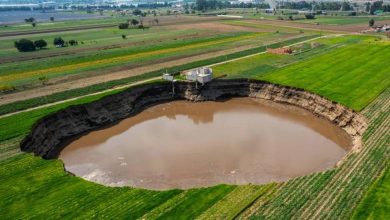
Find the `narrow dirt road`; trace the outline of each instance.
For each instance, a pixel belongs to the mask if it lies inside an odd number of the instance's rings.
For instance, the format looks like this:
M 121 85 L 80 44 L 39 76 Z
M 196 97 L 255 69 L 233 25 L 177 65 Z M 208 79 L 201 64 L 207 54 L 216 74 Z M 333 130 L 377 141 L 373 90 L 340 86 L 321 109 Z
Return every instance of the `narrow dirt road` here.
M 3 115 L 0 116 L 0 118 L 2 118 L 17 114 L 24 112 L 32 111 L 33 110 L 51 106 L 79 99 L 85 97 L 92 96 L 110 91 L 126 88 L 139 84 L 154 80 L 161 78 L 162 77 L 154 77 L 156 78 L 151 78 L 146 80 L 140 81 L 134 83 L 116 87 L 111 89 L 105 90 L 99 92 L 86 95 L 73 98 L 60 101 L 39 106 L 16 112 L 11 113 Z M 213 66 L 221 64 L 235 61 L 249 57 L 254 56 L 261 54 L 267 53 L 266 51 L 246 56 L 217 63 L 211 65 L 209 66 Z M 330 35 L 325 35 L 327 36 L 322 36 L 303 41 L 288 45 L 288 46 L 292 46 L 303 43 L 312 41 L 321 38 L 327 37 Z M 177 60 L 173 61 L 162 64 L 163 65 L 167 65 L 167 63 L 170 63 L 172 67 L 172 65 L 178 65 Z M 38 95 L 34 93 L 27 91 L 22 92 L 24 93 L 28 93 L 31 95 L 37 95 L 37 96 L 34 97 L 39 97 L 44 95 Z M 14 95 L 13 99 L 17 99 L 19 97 L 20 93 L 10 94 Z M 49 90 L 45 90 L 47 94 L 49 92 L 53 93 L 53 92 Z M 120 72 L 116 73 L 119 78 L 120 76 Z M 239 50 L 237 51 L 243 50 L 240 48 L 236 48 L 234 48 Z M 224 51 L 220 51 L 219 53 L 225 52 L 224 54 L 226 54 L 226 52 Z M 215 56 L 220 56 L 215 54 L 218 54 L 216 53 L 212 54 Z M 186 60 L 188 58 L 183 58 L 182 61 Z M 142 68 L 137 68 L 139 69 L 146 68 L 144 67 L 140 67 Z M 193 61 L 195 60 L 190 60 Z M 157 68 L 160 69 L 162 68 Z M 127 71 L 122 71 L 125 72 Z M 12 99 L 7 99 L 10 100 Z
M 62 78 L 60 83 L 32 89 L 0 96 L 0 105 L 22 100 L 38 97 L 45 96 L 55 93 L 67 90 L 85 87 L 96 84 L 114 80 L 121 79 L 142 74 L 145 73 L 158 70 L 169 67 L 176 66 L 192 62 L 211 58 L 223 55 L 237 52 L 256 47 L 256 45 L 248 45 L 244 46 L 238 47 L 231 49 L 223 50 L 210 53 L 202 54 L 178 59 L 160 63 L 134 68 L 128 70 L 120 71 L 99 75 L 93 76 L 86 78 L 75 80 L 71 80 L 71 78 Z

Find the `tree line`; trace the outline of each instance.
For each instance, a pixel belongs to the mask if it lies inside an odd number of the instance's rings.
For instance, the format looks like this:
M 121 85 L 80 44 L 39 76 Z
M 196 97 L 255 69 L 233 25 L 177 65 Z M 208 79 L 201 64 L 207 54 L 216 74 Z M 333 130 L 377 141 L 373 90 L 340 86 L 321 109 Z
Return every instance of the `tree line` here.
M 184 6 L 185 10 L 190 9 L 201 11 L 205 11 L 218 9 L 231 8 L 261 8 L 263 9 L 270 8 L 269 4 L 265 3 L 247 3 L 233 4 L 229 1 L 208 0 L 196 0 L 195 4 L 187 5 Z
M 19 41 L 15 41 L 14 44 L 15 47 L 18 51 L 23 52 L 36 51 L 34 50 L 46 48 L 48 44 L 47 43 L 46 41 L 42 39 L 34 41 L 27 39 L 20 39 Z M 75 46 L 78 45 L 78 41 L 76 40 L 72 40 L 66 41 L 64 40 L 60 37 L 56 37 L 53 41 L 53 45 L 56 47 L 65 47 L 69 45 L 71 46 Z

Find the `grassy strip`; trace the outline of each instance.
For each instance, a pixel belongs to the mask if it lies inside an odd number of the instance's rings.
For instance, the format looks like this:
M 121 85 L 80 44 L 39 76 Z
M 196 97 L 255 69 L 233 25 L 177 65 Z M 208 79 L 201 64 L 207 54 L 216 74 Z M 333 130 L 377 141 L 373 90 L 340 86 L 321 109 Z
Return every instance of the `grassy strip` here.
M 266 47 L 264 46 L 254 48 L 234 53 L 205 60 L 197 61 L 186 64 L 173 67 L 150 72 L 140 75 L 98 84 L 82 88 L 74 89 L 66 91 L 53 94 L 48 96 L 35 98 L 27 100 L 20 101 L 0 106 L 0 115 L 22 110 L 58 101 L 62 100 L 76 97 L 89 94 L 108 89 L 112 88 L 116 86 L 123 85 L 150 78 L 160 76 L 166 69 L 169 72 L 174 73 L 189 69 L 212 64 L 253 54 L 265 51 Z M 319 35 L 312 35 L 297 38 L 269 45 L 268 47 L 275 48 L 291 44 L 313 38 Z
M 386 170 L 381 177 L 381 178 L 376 181 L 365 196 L 362 202 L 358 207 L 355 212 L 352 219 L 390 219 L 390 196 L 389 198 L 390 190 L 390 166 L 388 166 Z
M 359 111 L 372 101 L 390 85 L 390 78 L 387 70 L 383 65 L 386 60 L 390 60 L 390 44 L 386 42 L 376 42 L 372 40 L 370 41 L 365 41 L 343 47 L 323 55 L 317 56 L 306 61 L 297 63 L 277 70 L 263 76 L 255 76 L 254 78 L 265 80 L 279 84 L 292 86 L 306 89 L 312 92 L 323 95 L 342 104 L 350 107 L 355 110 Z
M 75 100 L 63 103 L 40 109 L 33 110 L 28 112 L 23 112 L 19 114 L 3 118 L 0 119 L 0 142 L 11 139 L 25 136 L 29 131 L 35 122 L 41 118 L 45 116 L 54 112 L 72 105 L 77 105 L 92 102 L 97 100 L 103 97 L 117 93 L 122 91 L 125 89 L 120 89 L 118 90 L 110 91 L 96 95 L 92 95 Z M 161 83 L 161 80 L 157 80 L 155 81 L 147 82 L 147 84 L 157 83 Z M 140 84 L 133 87 L 141 86 L 144 84 Z
M 108 63 L 120 61 L 124 59 L 126 60 L 134 56 L 138 56 L 141 54 L 146 55 L 155 52 L 165 52 L 171 50 L 175 51 L 181 48 L 188 49 L 187 47 L 201 46 L 226 41 L 232 41 L 254 37 L 260 34 L 256 34 L 245 32 L 239 32 L 237 33 L 230 33 L 213 36 L 172 41 L 155 44 L 142 45 L 140 46 L 114 49 L 97 51 L 85 53 L 81 56 L 79 54 L 62 57 L 56 57 L 45 59 L 44 61 L 40 60 L 33 60 L 15 63 L 8 63 L 0 66 L 0 74 L 2 78 L 9 75 L 16 75 L 29 73 L 49 73 L 54 71 L 58 72 L 60 68 L 63 71 L 83 67 L 94 64 L 99 65 L 103 62 Z

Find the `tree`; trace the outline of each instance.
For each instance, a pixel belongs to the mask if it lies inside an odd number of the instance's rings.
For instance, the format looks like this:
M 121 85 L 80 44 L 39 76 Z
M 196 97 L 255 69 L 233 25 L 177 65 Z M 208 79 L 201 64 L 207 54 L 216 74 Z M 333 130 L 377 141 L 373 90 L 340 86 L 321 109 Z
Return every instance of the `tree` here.
M 122 34 L 122 39 L 126 39 L 126 35 Z
M 136 8 L 133 12 L 133 15 L 138 16 L 142 15 L 143 14 L 141 10 L 137 9 Z
M 50 17 L 50 21 L 53 22 L 54 22 L 55 18 L 54 17 Z
M 36 23 L 34 22 L 35 23 L 31 23 L 32 27 L 36 27 Z
M 135 26 L 139 23 L 138 20 L 134 19 L 132 19 L 131 22 L 132 25 Z
M 47 42 L 45 40 L 41 39 L 40 40 L 34 41 L 34 46 L 39 49 L 41 49 L 47 46 Z
M 315 15 L 313 14 L 307 14 L 305 15 L 306 19 L 315 19 Z
M 71 46 L 75 46 L 78 45 L 78 42 L 75 40 L 71 40 L 68 42 Z
M 118 28 L 121 29 L 126 29 L 130 26 L 129 25 L 128 23 L 122 23 L 118 25 Z
M 17 51 L 23 52 L 34 51 L 36 48 L 33 41 L 26 39 L 21 39 L 19 41 L 15 41 L 14 44 L 14 46 L 19 50 Z
M 57 38 L 54 38 L 53 44 L 57 47 L 63 47 L 65 45 L 65 41 L 60 37 L 55 37 Z
M 24 19 L 26 23 L 33 23 L 35 20 L 35 18 L 31 17 L 30 18 Z
M 375 23 L 375 20 L 374 19 L 370 19 L 369 22 L 369 27 L 373 27 Z

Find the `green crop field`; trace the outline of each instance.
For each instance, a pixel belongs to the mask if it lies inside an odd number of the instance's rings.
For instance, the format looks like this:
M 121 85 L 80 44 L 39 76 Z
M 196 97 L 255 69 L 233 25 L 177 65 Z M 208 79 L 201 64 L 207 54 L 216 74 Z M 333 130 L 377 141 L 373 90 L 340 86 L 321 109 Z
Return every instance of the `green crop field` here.
M 298 20 L 295 22 L 306 23 L 318 23 L 322 24 L 339 25 L 360 24 L 367 24 L 367 26 L 370 19 L 374 19 L 376 21 L 388 21 L 390 20 L 390 16 L 317 16 L 316 19 L 306 19 Z
M 177 189 L 158 191 L 126 187 L 109 187 L 90 182 L 66 172 L 60 159 L 47 160 L 19 150 L 19 143 L 30 131 L 33 125 L 41 118 L 66 107 L 92 102 L 106 96 L 120 92 L 125 89 L 107 90 L 112 88 L 161 75 L 163 69 L 71 90 L 0 106 L 0 115 L 26 109 L 27 111 L 0 118 L 0 219 L 103 219 L 306 219 L 365 219 L 387 219 L 389 211 L 389 180 L 390 70 L 386 63 L 390 58 L 390 42 L 376 37 L 356 35 L 345 35 L 319 38 L 318 32 L 301 31 L 296 28 L 287 28 L 258 25 L 245 21 L 223 21 L 224 24 L 254 28 L 264 28 L 264 33 L 244 31 L 231 31 L 215 35 L 199 29 L 169 30 L 164 28 L 153 30 L 126 30 L 131 36 L 128 42 L 152 41 L 142 45 L 81 52 L 38 60 L 28 60 L 15 63 L 0 64 L 0 85 L 25 85 L 37 80 L 41 76 L 52 78 L 82 74 L 99 69 L 115 67 L 122 68 L 126 65 L 152 63 L 160 59 L 175 59 L 192 55 L 245 46 L 243 50 L 204 59 L 190 61 L 184 64 L 168 67 L 167 71 L 174 73 L 192 68 L 211 65 L 233 59 L 237 60 L 213 66 L 214 73 L 217 77 L 258 79 L 300 88 L 313 92 L 353 109 L 366 118 L 369 127 L 362 136 L 362 149 L 348 153 L 341 164 L 331 169 L 295 178 L 284 182 L 259 185 L 221 185 L 183 190 Z M 107 28 L 93 36 L 99 46 L 114 43 L 122 43 L 123 39 L 116 39 L 121 32 L 112 28 Z M 268 49 L 294 44 L 295 55 L 279 55 L 264 52 Z M 63 34 L 70 38 L 86 39 L 87 43 L 79 48 L 94 48 L 93 40 L 89 41 L 85 32 Z M 5 55 L 12 39 L 0 41 L 0 54 L 11 57 L 16 55 Z M 81 98 L 35 109 L 30 108 L 75 97 Z M 121 17 L 115 17 L 101 20 L 116 23 Z M 44 34 L 36 37 L 49 40 L 54 34 Z M 197 33 L 199 37 L 172 40 Z M 25 30 L 21 27 L 12 26 L 8 30 Z M 90 19 L 76 24 L 94 24 Z M 167 37 L 161 42 L 152 42 L 160 37 Z M 144 83 L 163 83 L 160 79 Z M 84 97 L 80 96 L 96 92 L 102 93 Z M 42 53 L 58 50 L 51 47 Z M 5 27 L 1 27 L 0 32 L 5 31 Z M 65 21 L 66 26 L 73 26 Z
M 326 219 L 340 218 L 344 219 L 352 214 L 353 209 L 379 173 L 386 166 L 389 155 L 385 153 L 387 149 L 388 138 L 383 134 L 387 132 L 390 108 L 390 89 L 387 90 L 369 106 L 363 112 L 371 122 L 369 128 L 364 136 L 364 150 L 358 153 L 350 154 L 343 165 L 333 170 L 293 179 L 285 183 L 271 184 L 260 186 L 249 185 L 239 186 L 218 185 L 214 187 L 186 190 L 154 191 L 121 187 L 106 187 L 86 181 L 65 172 L 62 163 L 58 160 L 44 160 L 31 154 L 19 153 L 0 162 L 0 174 L 3 180 L 0 182 L 1 208 L 6 211 L 1 212 L 2 219 L 8 219 L 32 217 L 39 218 L 50 216 L 50 218 L 73 218 L 77 216 L 81 218 L 143 218 L 185 219 L 196 217 L 208 219 L 213 218 L 251 217 L 279 219 L 308 217 L 315 218 L 320 217 Z M 29 128 L 20 125 L 50 112 L 66 106 L 57 106 L 47 110 L 41 110 L 7 118 L 0 119 L 0 126 L 2 131 L 11 126 L 19 126 L 20 130 L 27 132 Z M 7 133 L 2 132 L 0 137 L 10 137 L 7 141 L 3 139 L 0 146 L 2 155 L 17 148 L 18 142 L 24 133 Z M 78 102 L 92 101 L 92 99 Z
M 388 69 L 384 64 L 390 57 L 390 42 L 376 41 L 376 38 L 364 38 L 352 36 L 344 38 L 344 42 L 339 42 L 337 46 L 332 47 L 324 45 L 307 52 L 293 56 L 266 54 L 257 56 L 218 66 L 215 69 L 216 74 L 226 74 L 231 77 L 246 77 L 265 80 L 280 84 L 303 88 L 335 100 L 356 110 L 361 110 L 386 88 L 390 85 L 390 79 Z M 337 40 L 330 40 L 332 45 L 336 45 Z M 304 62 L 296 62 L 302 60 Z
M 42 50 L 27 54 L 28 55 L 40 55 L 51 52 L 70 51 L 82 48 L 93 48 L 93 47 L 110 45 L 136 43 L 146 42 L 154 40 L 158 37 L 159 40 L 168 38 L 169 39 L 179 38 L 182 36 L 191 36 L 202 33 L 202 30 L 174 30 L 168 31 L 164 28 L 152 28 L 143 30 L 141 29 L 127 29 L 121 30 L 116 27 L 114 28 L 108 28 L 101 30 L 92 30 L 72 33 L 66 32 L 60 32 L 36 35 L 31 35 L 8 37 L 4 40 L 0 41 L 0 58 L 6 58 L 21 55 L 27 55 L 19 53 L 14 46 L 14 41 L 24 38 L 32 40 L 44 39 L 48 44 L 47 49 Z M 55 48 L 53 42 L 54 38 L 61 36 L 65 41 L 76 40 L 80 43 L 77 46 L 60 48 Z M 122 34 L 126 35 L 127 39 L 122 39 Z
M 360 219 L 390 219 L 390 198 L 388 193 L 390 192 L 390 166 L 388 166 L 382 177 L 378 180 L 368 192 L 361 204 L 358 206 L 353 218 L 357 220 Z

